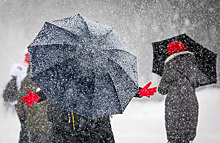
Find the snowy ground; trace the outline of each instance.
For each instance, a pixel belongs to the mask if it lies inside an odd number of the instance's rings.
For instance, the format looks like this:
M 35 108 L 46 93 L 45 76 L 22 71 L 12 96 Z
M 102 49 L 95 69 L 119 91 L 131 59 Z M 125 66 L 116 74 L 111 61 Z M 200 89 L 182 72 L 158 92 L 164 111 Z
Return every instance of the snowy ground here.
M 145 99 L 140 99 L 134 98 L 128 106 L 125 111 L 123 115 L 114 115 L 111 122 L 116 142 L 117 143 L 166 143 L 166 135 L 164 121 L 164 102 L 154 103 L 149 101 Z M 199 115 L 199 122 L 197 130 L 197 135 L 193 143 L 220 143 L 220 107 L 219 109 L 220 101 L 220 88 L 210 88 L 212 89 L 201 90 L 197 92 L 197 96 L 199 101 L 200 110 Z M 6 109 L 1 100 L 0 103 L 0 143 L 15 143 L 18 141 L 20 126 L 19 121 L 15 112 L 12 108 Z

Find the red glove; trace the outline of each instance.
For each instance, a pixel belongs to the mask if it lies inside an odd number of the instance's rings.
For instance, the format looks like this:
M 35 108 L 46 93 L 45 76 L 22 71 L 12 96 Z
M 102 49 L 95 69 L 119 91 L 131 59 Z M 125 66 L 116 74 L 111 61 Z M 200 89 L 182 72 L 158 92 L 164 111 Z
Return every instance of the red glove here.
M 25 103 L 26 107 L 29 103 L 30 104 L 29 107 L 33 107 L 32 106 L 35 102 L 39 102 L 40 100 L 38 95 L 34 93 L 32 93 L 28 88 L 27 90 L 28 96 L 22 97 L 20 98 L 25 101 L 22 102 Z
M 157 90 L 157 87 L 149 88 L 149 86 L 150 86 L 152 82 L 149 82 L 148 84 L 141 89 L 140 88 L 139 95 L 140 97 L 147 96 L 149 99 L 151 95 L 152 97 L 156 91 L 157 92 L 156 88 Z

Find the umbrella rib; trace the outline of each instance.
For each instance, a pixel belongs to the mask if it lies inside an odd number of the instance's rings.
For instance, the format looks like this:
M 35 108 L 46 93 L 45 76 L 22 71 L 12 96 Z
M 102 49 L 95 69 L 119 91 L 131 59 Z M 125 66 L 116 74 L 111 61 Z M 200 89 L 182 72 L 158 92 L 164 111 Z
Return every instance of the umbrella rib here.
M 114 85 L 114 87 L 113 85 L 115 92 L 116 90 L 116 95 L 119 105 L 120 112 L 122 113 L 122 107 L 121 106 L 119 97 L 116 89 L 115 84 Z M 111 77 L 110 73 L 109 76 Z M 112 79 L 113 84 L 114 82 Z
M 78 14 L 69 18 L 46 22 L 43 27 L 34 40 L 28 47 L 30 47 L 29 52 L 33 54 L 31 58 L 33 66 L 31 72 L 31 78 L 35 80 L 46 94 L 48 94 L 54 104 L 58 105 L 60 100 L 63 103 L 61 107 L 70 110 L 75 111 L 77 106 L 80 106 L 85 103 L 88 109 L 77 109 L 76 113 L 82 113 L 83 115 L 95 118 L 95 114 L 99 114 L 100 117 L 104 114 L 108 115 L 109 111 L 114 114 L 122 113 L 132 98 L 134 92 L 136 92 L 137 79 L 136 62 L 136 56 L 133 56 L 128 53 L 124 44 L 112 27 L 105 26 L 100 25 L 96 22 L 83 17 Z M 97 89 L 102 89 L 97 91 L 97 99 L 102 99 L 102 92 L 106 100 L 112 105 L 106 106 L 104 102 L 100 100 L 100 107 L 105 107 L 100 109 L 100 113 L 91 114 L 85 113 L 91 109 L 90 102 L 89 100 L 94 98 L 93 95 L 95 88 L 95 84 L 97 84 Z M 88 101 L 81 102 L 81 99 L 85 99 L 84 94 L 92 95 L 91 96 Z M 79 94 L 78 100 L 72 99 L 70 96 L 75 94 Z M 94 112 L 98 111 L 98 107 L 97 110 L 91 110 Z M 65 99 L 65 95 L 70 97 Z M 110 93 L 112 94 L 109 96 L 105 96 Z M 111 102 L 116 102 L 118 103 L 111 104 Z M 103 112 L 105 108 L 107 110 Z
M 121 68 L 121 70 L 123 70 L 125 74 L 126 73 L 127 76 L 132 81 L 135 86 L 137 84 L 132 80 L 132 78 L 130 78 L 130 76 L 126 72 L 118 63 L 114 63 L 117 64 Z M 111 74 L 108 73 L 110 75 L 112 82 L 114 83 L 114 89 L 117 91 L 117 89 L 115 85 L 116 85 L 112 77 Z M 120 109 L 122 111 L 122 107 L 121 107 L 121 104 L 120 104 Z M 118 97 L 118 94 L 117 95 L 118 100 L 120 101 L 119 97 Z M 111 60 L 112 62 L 115 62 L 113 61 L 114 60 L 108 59 Z M 115 92 L 118 93 L 118 92 Z M 125 76 L 125 75 L 124 76 Z M 132 96 L 133 97 L 133 96 Z M 120 102 L 119 102 L 120 103 Z
M 51 62 L 49 67 L 45 67 L 44 65 L 44 71 L 47 70 L 52 66 L 58 65 L 58 63 L 51 64 Z M 55 45 L 61 45 L 59 44 L 49 44 L 47 45 L 36 45 L 38 46 L 47 47 L 51 46 L 51 47 Z M 72 46 L 74 45 L 68 44 L 62 44 L 68 46 Z M 37 46 L 29 46 L 29 48 L 35 47 Z M 43 72 L 39 72 L 38 74 L 37 72 L 37 75 L 42 73 Z M 65 61 L 68 59 L 63 60 Z M 43 58 L 45 58 L 44 56 Z M 42 58 L 42 57 L 41 56 L 41 58 Z M 32 62 L 32 59 L 31 60 Z M 59 61 L 60 63 L 60 60 Z
M 71 35 L 73 37 L 77 37 L 76 41 L 77 40 L 82 39 L 77 35 L 75 34 L 70 31 L 68 31 L 68 30 L 61 27 L 57 25 L 53 24 L 49 22 L 44 22 L 46 23 L 53 26 L 57 27 L 58 29 L 62 29 L 63 30 L 67 33 Z
M 40 45 L 29 46 L 29 48 L 35 47 L 38 46 L 50 46 L 57 45 L 61 45 L 61 43 L 59 44 L 44 44 L 42 45 L 38 44 Z M 71 44 L 65 44 L 67 43 L 63 44 L 64 45 L 71 46 L 75 46 Z

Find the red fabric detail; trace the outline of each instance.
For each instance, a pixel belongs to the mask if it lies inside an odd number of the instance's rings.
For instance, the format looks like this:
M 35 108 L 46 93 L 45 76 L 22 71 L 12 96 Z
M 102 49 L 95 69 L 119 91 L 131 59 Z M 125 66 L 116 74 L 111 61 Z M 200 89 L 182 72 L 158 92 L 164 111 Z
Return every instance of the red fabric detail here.
M 25 56 L 25 60 L 24 61 L 28 63 L 29 63 L 30 60 L 29 53 L 26 53 Z
M 170 55 L 172 55 L 172 54 L 181 52 L 186 51 L 186 48 L 183 43 L 182 43 L 178 41 L 176 41 L 169 43 L 169 45 L 167 46 L 167 50 Z

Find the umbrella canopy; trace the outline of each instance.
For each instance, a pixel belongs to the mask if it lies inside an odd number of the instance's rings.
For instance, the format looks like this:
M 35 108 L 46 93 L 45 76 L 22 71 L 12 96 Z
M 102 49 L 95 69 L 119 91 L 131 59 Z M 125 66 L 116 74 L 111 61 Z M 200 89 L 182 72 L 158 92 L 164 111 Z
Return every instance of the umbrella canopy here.
M 170 56 L 167 50 L 167 48 L 168 44 L 174 41 L 178 41 L 183 43 L 185 46 L 187 51 L 194 53 L 198 67 L 202 72 L 208 76 L 209 80 L 207 83 L 198 86 L 208 85 L 209 84 L 213 84 L 217 82 L 216 68 L 216 64 L 217 54 L 208 49 L 194 41 L 194 40 L 184 33 L 180 35 L 167 39 L 157 42 L 152 43 L 153 47 L 153 67 L 152 72 L 159 75 L 160 76 L 162 76 L 164 68 L 164 61 Z
M 138 90 L 137 67 L 136 57 L 127 51 L 126 52 L 126 47 L 112 27 L 107 26 L 86 18 L 78 14 L 78 15 L 50 22 L 46 22 L 40 32 L 28 47 L 30 53 L 31 71 L 31 77 L 45 93 L 47 97 L 51 100 L 54 105 L 63 108 L 90 118 L 102 117 L 100 116 L 122 113 L 132 98 Z

